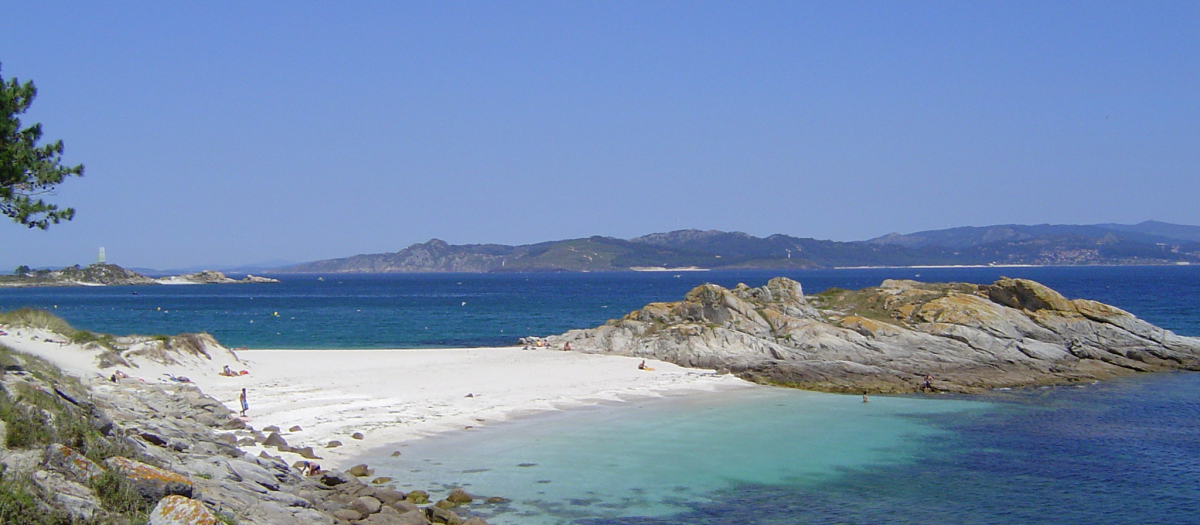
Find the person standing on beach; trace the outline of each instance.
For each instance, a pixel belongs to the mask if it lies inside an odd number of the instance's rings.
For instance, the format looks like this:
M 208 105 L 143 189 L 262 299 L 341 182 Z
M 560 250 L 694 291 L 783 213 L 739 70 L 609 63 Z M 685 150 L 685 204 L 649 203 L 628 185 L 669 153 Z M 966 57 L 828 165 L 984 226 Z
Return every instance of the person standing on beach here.
M 246 416 L 246 412 L 248 409 L 248 405 L 246 388 L 242 388 L 239 395 L 239 399 L 241 406 L 241 416 Z

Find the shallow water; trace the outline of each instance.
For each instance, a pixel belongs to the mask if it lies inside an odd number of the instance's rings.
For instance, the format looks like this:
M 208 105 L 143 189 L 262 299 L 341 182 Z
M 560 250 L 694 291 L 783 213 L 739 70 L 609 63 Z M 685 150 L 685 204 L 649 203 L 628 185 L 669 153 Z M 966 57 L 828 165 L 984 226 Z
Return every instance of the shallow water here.
M 397 447 L 402 456 L 390 457 L 388 449 L 364 460 L 379 467 L 376 474 L 396 477 L 402 490 L 417 488 L 444 495 L 454 485 L 483 496 L 501 495 L 514 501 L 503 505 L 472 504 L 468 509 L 493 523 L 668 524 L 886 523 L 917 524 L 1199 523 L 1200 511 L 1200 373 L 1167 373 L 1132 377 L 1101 384 L 999 392 L 973 399 L 945 396 L 873 397 L 865 406 L 858 397 L 773 389 L 713 394 L 570 411 L 454 433 Z
M 817 487 L 839 478 L 845 470 L 907 464 L 915 461 L 924 440 L 947 432 L 915 416 L 981 411 L 988 405 L 977 401 L 879 397 L 864 404 L 859 396 L 833 395 L 765 387 L 716 393 L 699 393 L 668 399 L 653 399 L 549 414 L 457 432 L 400 446 L 401 456 L 390 457 L 391 448 L 364 459 L 381 475 L 396 478 L 401 490 L 423 489 L 443 495 L 448 487 L 461 486 L 473 494 L 511 498 L 511 504 L 472 507 L 492 523 L 567 523 L 576 518 L 614 518 L 638 516 L 667 516 L 721 497 L 722 493 L 749 485 Z

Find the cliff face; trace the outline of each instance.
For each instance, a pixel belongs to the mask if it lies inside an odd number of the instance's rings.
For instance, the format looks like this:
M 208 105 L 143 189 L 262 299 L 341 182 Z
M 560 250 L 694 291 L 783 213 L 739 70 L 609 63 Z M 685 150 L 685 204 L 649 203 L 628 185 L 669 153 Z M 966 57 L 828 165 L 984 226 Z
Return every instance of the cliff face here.
M 680 303 L 654 303 L 595 329 L 573 331 L 551 338 L 552 344 L 570 343 L 573 350 L 656 358 L 685 366 L 728 370 L 750 380 L 827 391 L 911 392 L 923 385 L 923 377 L 932 375 L 935 390 L 974 392 L 989 388 L 1024 386 L 1104 379 L 1135 372 L 1177 369 L 1200 370 L 1200 339 L 1181 337 L 1143 321 L 1118 308 L 1088 300 L 1070 300 L 1037 282 L 1004 278 L 990 285 L 936 284 L 888 280 L 880 286 L 857 291 L 831 290 L 816 296 L 804 296 L 799 282 L 777 277 L 761 288 L 703 285 L 690 291 Z

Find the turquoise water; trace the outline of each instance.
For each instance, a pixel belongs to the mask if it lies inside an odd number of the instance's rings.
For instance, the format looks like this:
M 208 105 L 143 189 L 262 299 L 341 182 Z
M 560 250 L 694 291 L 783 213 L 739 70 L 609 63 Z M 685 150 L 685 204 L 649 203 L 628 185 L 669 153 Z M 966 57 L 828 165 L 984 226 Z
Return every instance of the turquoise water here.
M 471 507 L 495 523 L 577 523 L 585 525 L 876 523 L 917 524 L 1200 523 L 1200 374 L 1172 373 L 1139 376 L 1095 385 L 1000 392 L 974 398 L 877 396 L 864 406 L 859 398 L 781 390 L 761 390 L 631 402 L 536 416 L 507 424 L 490 425 L 402 446 L 398 460 L 383 452 L 367 461 L 406 488 L 461 483 L 477 494 L 510 498 L 511 504 Z M 279 285 L 0 289 L 0 310 L 26 306 L 50 308 L 77 327 L 116 334 L 208 331 L 228 346 L 303 348 L 361 348 L 513 345 L 518 337 L 595 326 L 652 301 L 676 300 L 699 283 L 763 285 L 776 272 L 705 272 L 701 273 L 342 276 L 281 275 Z M 1083 297 L 1110 303 L 1182 335 L 1200 336 L 1200 267 L 1020 268 L 823 270 L 786 272 L 812 294 L 828 287 L 859 288 L 890 278 L 987 283 L 1002 275 L 1039 280 L 1072 298 Z
M 505 504 L 472 504 L 464 513 L 477 514 L 496 524 L 664 525 L 671 524 L 1045 524 L 1076 523 L 1135 524 L 1200 524 L 1200 374 L 1166 373 L 1079 386 L 996 392 L 971 399 L 946 396 L 873 397 L 866 405 L 858 397 L 771 389 L 639 402 L 558 413 L 511 423 L 471 429 L 395 447 L 402 455 L 393 458 L 388 448 L 363 459 L 397 480 L 404 490 L 421 489 L 443 495 L 457 485 L 476 495 L 509 497 Z
M 500 496 L 513 500 L 505 505 L 474 505 L 471 510 L 495 524 L 540 523 L 567 523 L 579 518 L 665 517 L 717 499 L 725 492 L 748 485 L 816 488 L 836 480 L 849 470 L 914 463 L 924 441 L 949 431 L 923 423 L 916 415 L 957 414 L 986 410 L 988 404 L 975 401 L 880 397 L 864 404 L 859 397 L 770 388 L 757 388 L 717 393 L 698 393 L 679 398 L 646 400 L 543 415 L 513 422 L 479 427 L 379 451 L 364 459 L 382 475 L 400 480 L 400 490 L 422 489 L 443 494 L 456 485 L 483 497 Z

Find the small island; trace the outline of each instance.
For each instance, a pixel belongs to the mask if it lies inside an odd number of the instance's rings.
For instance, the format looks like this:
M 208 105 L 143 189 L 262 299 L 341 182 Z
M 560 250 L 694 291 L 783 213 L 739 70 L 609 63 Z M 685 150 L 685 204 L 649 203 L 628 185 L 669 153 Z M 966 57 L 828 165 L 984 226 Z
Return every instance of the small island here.
M 191 274 L 158 278 L 149 277 L 113 264 L 95 263 L 85 267 L 77 265 L 57 270 L 40 269 L 33 270 L 25 266 L 19 267 L 13 275 L 0 276 L 0 287 L 53 287 L 76 286 L 110 286 L 176 284 L 236 284 L 259 283 L 279 283 L 277 279 L 248 275 L 240 280 L 232 279 L 217 271 L 204 271 Z

